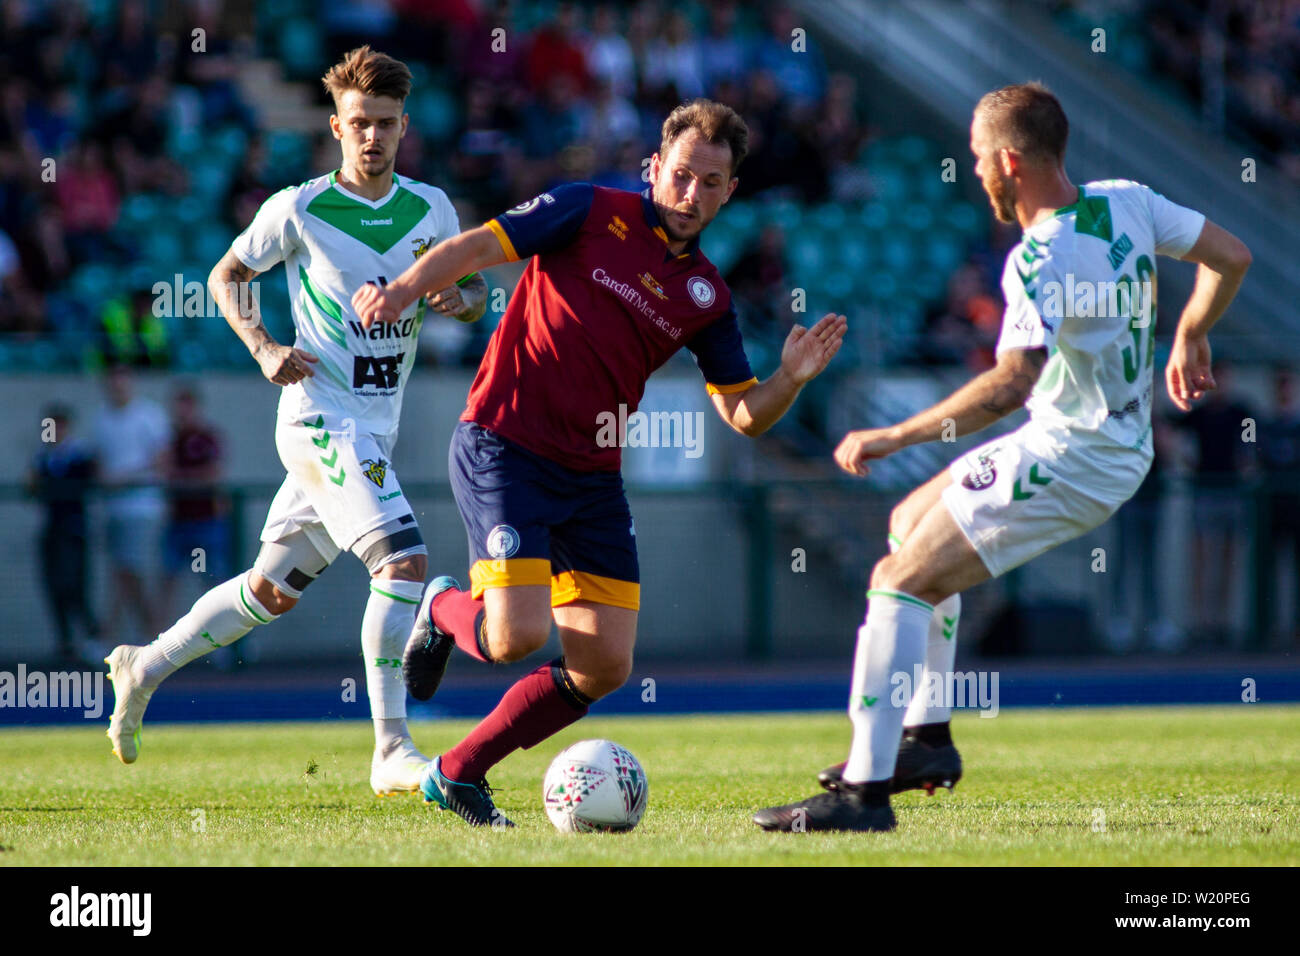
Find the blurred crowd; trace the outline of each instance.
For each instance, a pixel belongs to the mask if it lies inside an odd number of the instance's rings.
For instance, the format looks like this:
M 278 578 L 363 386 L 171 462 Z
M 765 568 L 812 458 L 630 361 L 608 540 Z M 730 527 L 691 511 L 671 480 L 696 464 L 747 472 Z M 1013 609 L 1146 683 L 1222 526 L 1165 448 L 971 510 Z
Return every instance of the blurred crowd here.
M 1300 26 L 1300 3 L 1295 0 L 1216 0 L 1212 2 L 1185 0 L 1145 0 L 1135 19 L 1146 38 L 1151 69 L 1173 82 L 1194 102 L 1200 104 L 1211 122 L 1222 121 L 1228 134 L 1258 143 L 1289 177 L 1300 183 Z
M 27 491 L 42 507 L 44 517 L 37 543 L 41 581 L 54 623 L 59 658 L 97 665 L 114 644 L 154 636 L 180 605 L 178 591 L 204 590 L 232 573 L 230 505 L 221 488 L 223 449 L 220 433 L 203 415 L 198 387 L 182 380 L 172 387 L 170 418 L 160 405 L 136 394 L 132 370 L 116 365 L 104 373 L 104 402 L 87 415 L 61 402 L 42 410 L 41 445 L 28 466 Z M 90 558 L 92 537 L 102 542 L 109 578 L 110 605 L 103 615 L 93 607 Z M 92 528 L 89 506 L 92 495 L 98 495 L 101 528 Z
M 252 115 L 239 100 L 234 81 L 237 60 L 214 19 L 217 5 L 201 2 L 154 9 L 143 0 L 124 0 L 108 5 L 77 2 L 51 4 L 6 0 L 0 8 L 0 331 L 29 336 L 50 332 L 59 321 L 72 321 L 56 293 L 77 268 L 89 263 L 130 264 L 133 250 L 116 243 L 113 232 L 125 196 L 146 191 L 176 198 L 187 192 L 186 170 L 165 151 L 179 129 L 208 129 L 225 122 L 252 123 Z M 183 24 L 206 30 L 203 56 L 187 56 Z
M 399 152 L 398 169 L 446 188 L 468 221 L 478 221 L 561 181 L 582 181 L 638 190 L 664 115 L 685 98 L 710 95 L 738 108 L 752 133 L 738 195 L 813 204 L 863 201 L 873 189 L 861 155 L 870 135 L 854 76 L 830 71 L 819 45 L 783 3 L 742 4 L 733 0 L 529 4 L 510 0 L 395 0 L 331 5 L 320 11 L 296 0 L 265 6 L 230 0 L 71 2 L 55 4 L 2 0 L 0 42 L 0 343 L 56 337 L 90 345 L 86 365 L 172 366 L 180 343 L 153 311 L 152 283 L 182 265 L 179 249 L 162 270 L 147 222 L 133 232 L 121 226 L 132 197 L 155 197 L 160 215 L 172 215 L 198 187 L 205 171 L 186 157 L 216 152 L 222 129 L 237 129 L 237 156 L 212 215 L 225 218 L 207 232 L 231 237 L 246 225 L 269 193 L 337 165 L 337 145 L 324 127 L 312 128 L 306 148 L 289 155 L 275 148 L 284 131 L 258 127 L 262 110 L 239 81 L 255 59 L 273 60 L 322 107 L 328 103 L 317 77 L 342 51 L 365 41 L 407 60 L 416 71 L 412 127 Z M 965 270 L 926 327 L 919 361 L 981 366 L 991 352 L 983 317 L 997 274 L 980 268 Z M 790 272 L 777 226 L 736 275 L 744 321 L 760 329 L 773 318 L 774 286 Z M 130 286 L 105 280 L 84 288 L 76 282 L 95 264 L 120 275 L 146 262 Z M 488 328 L 472 333 L 454 362 L 477 363 Z M 747 271 L 766 255 L 759 283 Z

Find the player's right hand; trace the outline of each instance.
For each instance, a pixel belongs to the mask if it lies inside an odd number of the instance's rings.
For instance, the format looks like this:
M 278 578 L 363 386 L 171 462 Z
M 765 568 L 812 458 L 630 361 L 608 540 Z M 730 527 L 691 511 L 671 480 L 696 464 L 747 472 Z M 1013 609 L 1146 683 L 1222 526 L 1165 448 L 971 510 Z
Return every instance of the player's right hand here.
M 396 301 L 396 297 L 387 289 L 372 283 L 366 283 L 355 292 L 351 301 L 352 306 L 360 318 L 363 326 L 368 329 L 374 322 L 395 323 L 400 316 L 401 308 Z
M 274 384 L 281 386 L 291 385 L 315 374 L 311 366 L 319 361 L 317 356 L 297 348 L 278 344 L 263 347 L 256 356 L 264 377 Z
M 889 428 L 877 428 L 854 431 L 847 434 L 836 449 L 834 456 L 837 463 L 844 471 L 856 476 L 866 476 L 870 470 L 864 462 L 883 458 L 901 448 L 902 444 L 893 434 L 893 430 Z
M 1176 334 L 1166 368 L 1166 379 L 1169 396 L 1175 405 L 1184 412 L 1191 411 L 1192 402 L 1200 399 L 1207 391 L 1217 387 L 1211 372 L 1211 350 L 1207 339 L 1204 335 L 1189 336 Z

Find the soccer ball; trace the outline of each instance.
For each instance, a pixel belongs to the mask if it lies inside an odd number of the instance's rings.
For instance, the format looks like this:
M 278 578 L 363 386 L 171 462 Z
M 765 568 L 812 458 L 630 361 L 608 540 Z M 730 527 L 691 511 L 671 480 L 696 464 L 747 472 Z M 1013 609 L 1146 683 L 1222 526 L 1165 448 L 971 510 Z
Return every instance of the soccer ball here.
M 610 740 L 598 739 L 578 742 L 565 749 L 551 763 L 544 780 L 543 792 L 546 814 L 560 832 L 626 832 L 632 830 L 642 817 L 647 806 L 648 784 L 645 773 L 639 762 L 628 750 Z

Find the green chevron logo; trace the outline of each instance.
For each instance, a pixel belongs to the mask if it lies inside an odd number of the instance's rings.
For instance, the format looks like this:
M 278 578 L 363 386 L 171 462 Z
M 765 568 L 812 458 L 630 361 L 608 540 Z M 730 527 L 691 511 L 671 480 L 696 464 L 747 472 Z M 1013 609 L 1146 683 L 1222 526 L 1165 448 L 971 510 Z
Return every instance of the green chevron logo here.
M 868 708 L 874 705 L 874 704 L 880 698 L 869 696 L 864 696 L 860 698 L 863 705 Z
M 1052 477 L 1040 477 L 1038 470 L 1039 466 L 1036 462 L 1031 468 L 1028 477 L 1029 483 L 1033 485 L 1045 486 L 1051 483 Z M 1022 490 L 1021 481 L 1018 477 L 1013 486 L 1013 500 L 1025 500 L 1032 497 L 1036 492 Z
M 331 475 L 329 477 L 332 482 L 341 487 L 343 484 L 347 473 L 341 467 L 337 476 Z
M 958 618 L 955 616 L 951 617 L 945 616 L 942 619 L 943 624 L 942 631 L 944 638 L 950 640 L 954 637 L 955 628 Z
M 329 456 L 321 456 L 320 460 L 327 469 L 332 469 L 337 461 L 338 457 L 338 450 L 336 447 Z

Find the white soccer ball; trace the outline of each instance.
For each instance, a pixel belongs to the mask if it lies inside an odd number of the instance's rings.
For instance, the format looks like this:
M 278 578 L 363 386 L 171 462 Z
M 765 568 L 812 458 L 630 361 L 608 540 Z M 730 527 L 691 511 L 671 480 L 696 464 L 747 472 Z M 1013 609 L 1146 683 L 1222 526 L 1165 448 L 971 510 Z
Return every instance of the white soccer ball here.
M 578 742 L 565 749 L 552 762 L 546 773 L 543 786 L 544 806 L 550 821 L 562 832 L 628 832 L 636 826 L 645 812 L 648 795 L 648 781 L 639 761 L 628 750 L 610 740 L 598 739 Z

